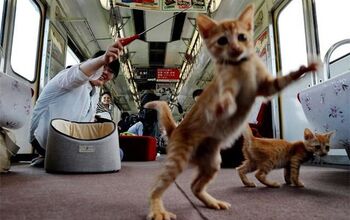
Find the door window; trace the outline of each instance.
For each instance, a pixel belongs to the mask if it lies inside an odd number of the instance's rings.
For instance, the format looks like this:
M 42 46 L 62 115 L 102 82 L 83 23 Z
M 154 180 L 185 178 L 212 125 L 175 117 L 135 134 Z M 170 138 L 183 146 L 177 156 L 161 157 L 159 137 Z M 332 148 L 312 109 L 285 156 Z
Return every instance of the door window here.
M 11 66 L 14 72 L 21 76 L 30 81 L 34 81 L 35 77 L 36 63 L 38 49 L 40 30 L 40 23 L 41 17 L 40 10 L 39 6 L 35 4 L 32 0 L 22 0 L 18 1 L 17 0 L 15 18 L 13 39 L 11 55 Z

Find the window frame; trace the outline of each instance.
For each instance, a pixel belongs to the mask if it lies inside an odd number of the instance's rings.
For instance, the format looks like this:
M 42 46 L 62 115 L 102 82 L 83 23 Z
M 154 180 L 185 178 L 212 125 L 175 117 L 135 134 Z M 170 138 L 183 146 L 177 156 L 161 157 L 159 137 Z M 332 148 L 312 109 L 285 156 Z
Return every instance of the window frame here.
M 12 16 L 11 27 L 12 31 L 11 32 L 10 41 L 8 42 L 10 47 L 8 49 L 8 59 L 7 64 L 11 70 L 12 73 L 24 80 L 30 83 L 35 83 L 37 80 L 40 73 L 43 43 L 44 32 L 46 11 L 47 7 L 40 2 L 41 1 L 35 0 L 28 0 L 38 7 L 40 20 L 39 21 L 38 36 L 37 40 L 36 57 L 34 67 L 34 76 L 32 80 L 31 80 L 16 72 L 12 67 L 11 61 L 12 57 L 13 41 L 14 32 L 15 20 L 17 8 L 17 1 L 14 1 L 13 5 L 14 11 Z
M 2 18 L 0 26 L 1 30 L 0 31 L 1 31 L 0 42 L 0 46 L 3 47 L 4 42 L 5 30 L 6 18 L 7 12 L 8 0 L 3 0 L 3 11 L 1 13 Z

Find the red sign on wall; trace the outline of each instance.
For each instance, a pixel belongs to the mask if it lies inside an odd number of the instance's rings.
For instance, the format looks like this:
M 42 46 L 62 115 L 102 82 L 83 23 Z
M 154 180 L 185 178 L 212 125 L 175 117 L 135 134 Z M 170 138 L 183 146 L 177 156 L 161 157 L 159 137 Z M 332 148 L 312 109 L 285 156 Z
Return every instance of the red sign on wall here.
M 175 68 L 158 68 L 157 71 L 157 81 L 165 81 L 163 82 L 175 81 L 179 80 L 180 73 L 179 69 Z

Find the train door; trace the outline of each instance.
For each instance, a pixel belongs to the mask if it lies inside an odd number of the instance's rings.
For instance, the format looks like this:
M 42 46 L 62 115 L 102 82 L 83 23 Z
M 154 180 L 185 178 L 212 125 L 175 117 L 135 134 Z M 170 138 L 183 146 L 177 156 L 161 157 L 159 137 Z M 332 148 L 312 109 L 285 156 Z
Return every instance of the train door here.
M 291 1 L 284 1 L 274 12 L 274 26 L 277 39 L 276 41 L 278 58 L 277 67 L 277 72 L 282 75 L 286 75 L 291 71 L 296 70 L 300 65 L 304 65 L 308 63 L 308 53 L 314 53 L 314 51 L 308 51 L 307 45 L 306 38 L 303 4 L 301 0 L 295 0 Z M 306 75 L 296 83 L 285 89 L 281 94 L 279 100 L 280 107 L 279 111 L 280 121 L 280 129 L 281 137 L 288 140 L 300 140 L 303 136 L 303 127 L 307 127 L 308 122 L 305 117 L 301 106 L 296 97 L 298 92 L 303 89 L 313 85 L 313 75 L 311 74 Z
M 6 74 L 27 85 L 33 89 L 34 93 L 33 94 L 32 105 L 33 107 L 37 94 L 38 76 L 39 76 L 41 64 L 41 56 L 45 15 L 45 7 L 40 1 L 32 0 L 4 0 L 0 2 L 0 9 L 2 13 L 1 20 L 1 72 Z M 32 148 L 29 142 L 29 136 L 30 116 L 28 120 L 22 128 L 12 131 L 15 135 L 17 145 L 20 146 L 19 154 L 32 154 Z
M 350 33 L 347 22 L 350 20 L 350 15 L 348 11 L 350 4 L 349 0 L 337 0 L 333 1 L 315 0 L 286 0 L 273 9 L 273 22 L 277 59 L 276 67 L 278 72 L 285 74 L 294 69 L 298 68 L 299 65 L 308 63 L 312 58 L 312 54 L 318 55 L 324 63 L 324 58 L 327 51 L 331 46 L 339 41 L 346 39 L 350 39 Z M 349 68 L 349 61 L 350 47 L 342 47 L 333 54 L 330 61 L 333 74 L 328 76 L 322 69 L 316 73 L 305 75 L 301 80 L 282 92 L 279 98 L 279 112 L 281 135 L 282 138 L 293 141 L 303 139 L 303 129 L 310 126 L 303 112 L 302 107 L 297 98 L 298 92 L 323 82 L 329 78 Z M 342 62 L 336 62 L 341 58 Z

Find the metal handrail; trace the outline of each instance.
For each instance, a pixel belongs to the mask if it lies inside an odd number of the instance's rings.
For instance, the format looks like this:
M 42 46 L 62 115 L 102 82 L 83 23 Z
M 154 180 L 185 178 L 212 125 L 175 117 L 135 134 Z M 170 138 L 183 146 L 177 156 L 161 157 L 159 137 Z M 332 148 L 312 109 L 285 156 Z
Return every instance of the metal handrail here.
M 344 39 L 334 44 L 330 47 L 325 55 L 324 60 L 324 68 L 326 76 L 326 79 L 330 79 L 330 65 L 329 67 L 330 58 L 335 49 L 337 49 L 339 46 L 350 43 L 350 39 Z

